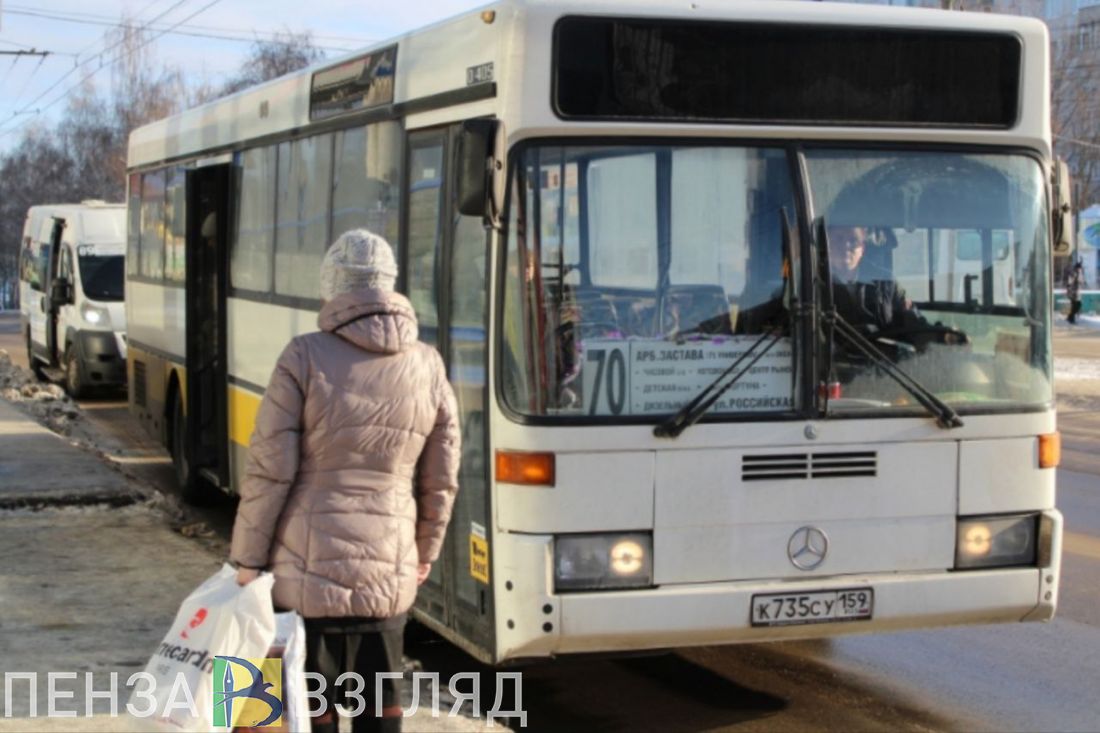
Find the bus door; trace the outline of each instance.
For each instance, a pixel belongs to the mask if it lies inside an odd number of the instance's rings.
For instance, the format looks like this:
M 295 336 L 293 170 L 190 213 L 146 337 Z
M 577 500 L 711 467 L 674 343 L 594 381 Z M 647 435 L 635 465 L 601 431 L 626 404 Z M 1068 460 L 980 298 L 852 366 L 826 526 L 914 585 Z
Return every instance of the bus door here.
M 187 171 L 187 230 L 185 252 L 186 286 L 186 361 L 187 383 L 186 395 L 187 433 L 185 437 L 191 467 L 217 486 L 228 486 L 228 432 L 226 348 L 227 242 L 231 165 L 219 164 Z
M 31 254 L 33 272 L 31 276 L 33 299 L 28 305 L 31 349 L 35 358 L 48 361 L 47 343 L 48 317 L 47 295 L 51 258 L 51 244 L 53 221 L 49 220 L 41 225 L 32 235 Z
M 493 604 L 489 572 L 490 535 L 485 422 L 487 394 L 488 236 L 480 218 L 459 215 L 456 204 L 455 165 L 461 125 L 409 133 L 405 187 L 407 205 L 406 246 L 402 249 L 404 288 L 418 315 L 422 340 L 433 345 L 443 354 L 458 404 L 463 446 L 459 491 L 443 552 L 419 596 L 418 608 L 480 648 L 491 648 Z
M 63 292 L 54 285 L 58 275 L 62 251 L 61 243 L 66 222 L 61 218 L 53 218 L 49 240 L 49 257 L 46 277 L 43 285 L 45 305 L 45 337 L 48 362 L 51 367 L 59 366 L 60 360 L 58 349 L 58 327 L 60 310 L 67 302 Z

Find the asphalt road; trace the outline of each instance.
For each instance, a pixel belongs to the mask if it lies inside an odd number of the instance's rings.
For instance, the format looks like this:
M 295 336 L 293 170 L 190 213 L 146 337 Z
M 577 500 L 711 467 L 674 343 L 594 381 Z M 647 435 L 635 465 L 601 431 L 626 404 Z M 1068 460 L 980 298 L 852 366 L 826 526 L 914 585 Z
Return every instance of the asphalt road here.
M 1094 692 L 1100 676 L 1100 475 L 1100 383 L 1059 384 L 1059 424 L 1064 436 L 1064 461 L 1058 477 L 1058 503 L 1066 517 L 1067 530 L 1058 618 L 1051 623 L 966 627 L 820 641 L 689 649 L 665 656 L 624 660 L 573 659 L 524 668 L 523 700 L 530 730 L 597 729 L 611 731 L 671 730 L 1074 730 L 1100 730 L 1100 701 Z M 92 429 L 127 472 L 171 492 L 172 472 L 166 456 L 132 421 L 118 395 L 83 402 Z M 429 671 L 477 671 L 478 666 L 446 643 L 428 641 L 409 648 Z M 1100 332 L 1057 332 L 1056 355 L 1100 360 Z M 233 502 L 227 499 L 194 515 L 225 539 L 232 522 Z M 0 313 L 0 343 L 18 363 L 23 350 L 12 316 Z

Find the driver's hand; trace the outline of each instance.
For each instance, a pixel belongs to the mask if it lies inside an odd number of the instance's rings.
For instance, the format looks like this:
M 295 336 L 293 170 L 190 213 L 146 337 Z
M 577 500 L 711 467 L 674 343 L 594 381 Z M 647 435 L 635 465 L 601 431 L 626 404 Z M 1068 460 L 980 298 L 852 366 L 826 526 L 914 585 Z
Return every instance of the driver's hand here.
M 967 343 L 967 337 L 962 333 L 950 331 L 944 332 L 944 343 L 950 345 L 958 345 Z

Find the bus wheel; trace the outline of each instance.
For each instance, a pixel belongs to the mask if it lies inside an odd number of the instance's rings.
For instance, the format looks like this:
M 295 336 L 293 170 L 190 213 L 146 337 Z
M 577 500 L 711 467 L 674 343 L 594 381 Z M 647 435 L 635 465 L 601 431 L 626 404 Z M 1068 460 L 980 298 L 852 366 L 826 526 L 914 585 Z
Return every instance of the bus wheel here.
M 83 397 L 87 392 L 82 366 L 79 358 L 77 354 L 77 349 L 70 345 L 65 352 L 65 388 L 70 397 L 75 400 Z
M 191 470 L 190 462 L 187 453 L 187 443 L 186 439 L 187 431 L 186 419 L 181 398 L 177 393 L 174 403 L 171 428 L 171 450 L 177 483 L 183 500 L 189 504 L 200 505 L 210 498 L 207 486 L 203 479 Z

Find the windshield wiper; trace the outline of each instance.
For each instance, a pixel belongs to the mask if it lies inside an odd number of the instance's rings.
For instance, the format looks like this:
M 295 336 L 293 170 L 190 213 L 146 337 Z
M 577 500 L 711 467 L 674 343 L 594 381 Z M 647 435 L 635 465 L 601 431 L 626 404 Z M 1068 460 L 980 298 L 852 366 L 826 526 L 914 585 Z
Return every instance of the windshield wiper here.
M 677 438 L 682 432 L 700 419 L 706 411 L 765 355 L 782 338 L 783 329 L 780 325 L 761 335 L 748 349 L 710 383 L 694 398 L 675 414 L 656 426 L 653 432 L 656 437 Z M 752 359 L 728 381 L 722 382 L 747 359 Z M 771 340 L 758 351 L 757 350 L 769 337 Z
M 676 438 L 685 430 L 696 422 L 764 356 L 768 353 L 783 336 L 785 325 L 774 325 L 766 331 L 737 359 L 676 413 L 656 426 L 653 431 L 656 437 Z M 778 212 L 781 224 L 783 261 L 781 298 L 786 300 L 790 295 L 791 270 L 793 266 L 793 228 L 788 218 L 786 208 L 782 207 Z M 751 359 L 740 371 L 723 383 L 746 359 Z M 697 331 L 702 324 L 698 324 L 693 330 Z
M 853 326 L 841 317 L 835 310 L 824 315 L 827 320 L 831 320 L 834 332 L 853 346 L 907 391 L 933 415 L 941 428 L 948 429 L 964 426 L 962 420 L 954 410 L 918 381 L 898 367 Z
M 936 418 L 936 422 L 941 428 L 949 429 L 963 426 L 963 422 L 954 410 L 918 381 L 897 366 L 869 340 L 837 312 L 832 293 L 833 286 L 829 264 L 828 243 L 824 217 L 817 219 L 817 236 L 819 252 L 819 273 L 823 279 L 822 297 L 824 329 L 826 339 L 825 352 L 825 373 L 832 382 L 834 336 L 838 335 L 858 350 L 908 392 Z M 826 395 L 825 408 L 829 401 Z

